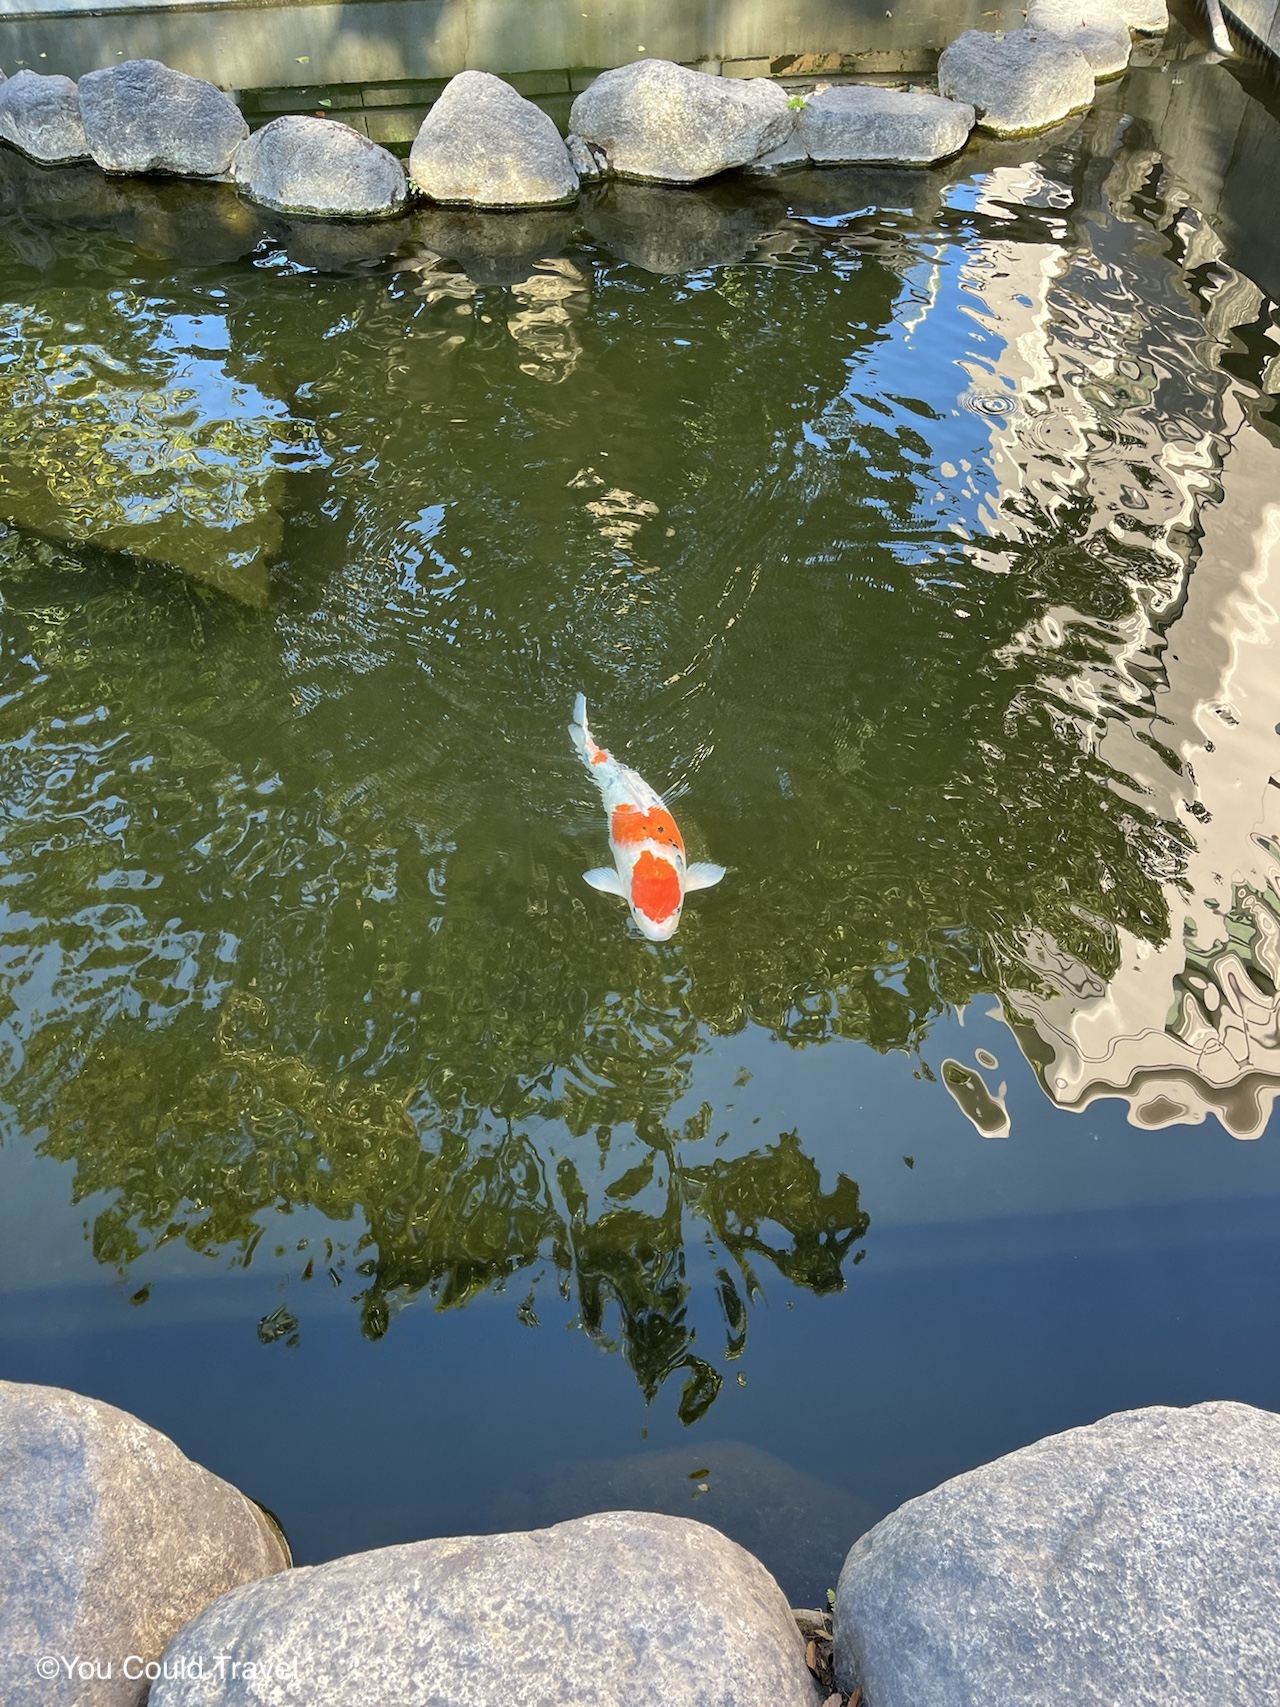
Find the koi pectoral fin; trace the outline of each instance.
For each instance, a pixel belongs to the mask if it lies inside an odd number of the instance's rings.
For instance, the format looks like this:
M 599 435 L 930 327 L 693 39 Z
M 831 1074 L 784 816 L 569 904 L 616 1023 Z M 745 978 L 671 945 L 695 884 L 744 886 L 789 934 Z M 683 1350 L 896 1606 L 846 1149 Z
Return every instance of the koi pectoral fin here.
M 702 862 L 690 865 L 685 872 L 684 886 L 686 893 L 712 887 L 720 882 L 726 874 L 726 867 L 713 863 Z
M 593 868 L 583 873 L 583 880 L 595 890 L 625 899 L 626 893 L 622 880 L 616 869 L 611 868 Z

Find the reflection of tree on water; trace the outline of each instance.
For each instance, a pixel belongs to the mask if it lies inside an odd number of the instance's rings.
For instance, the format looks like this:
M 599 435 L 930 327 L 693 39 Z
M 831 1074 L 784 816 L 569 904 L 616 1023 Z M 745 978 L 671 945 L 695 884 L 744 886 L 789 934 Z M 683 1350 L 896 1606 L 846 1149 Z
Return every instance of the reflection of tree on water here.
M 271 1047 L 268 1011 L 261 1000 L 232 996 L 219 1016 L 214 1062 L 191 1078 L 192 1054 L 209 1054 L 188 1015 L 141 1053 L 135 1041 L 102 1049 L 58 1097 L 58 1121 L 41 1148 L 76 1165 L 76 1197 L 112 1190 L 117 1198 L 93 1223 L 94 1254 L 121 1268 L 174 1237 L 210 1254 L 237 1249 L 248 1263 L 261 1236 L 264 1210 L 315 1208 L 339 1226 L 360 1215 L 365 1225 L 345 1254 L 368 1283 L 360 1297 L 363 1331 L 381 1338 L 397 1308 L 423 1293 L 443 1309 L 463 1305 L 484 1290 L 514 1288 L 522 1274 L 534 1278 L 521 1318 L 536 1325 L 536 1284 L 545 1270 L 577 1303 L 581 1325 L 602 1346 L 622 1349 L 649 1399 L 667 1379 L 684 1373 L 681 1419 L 693 1422 L 713 1402 L 723 1379 L 707 1357 L 694 1353 L 689 1249 L 709 1247 L 729 1359 L 740 1356 L 746 1343 L 748 1302 L 760 1292 L 763 1261 L 789 1282 L 823 1294 L 843 1287 L 842 1264 L 869 1224 L 854 1183 L 842 1174 L 828 1192 L 794 1131 L 740 1156 L 716 1156 L 708 1106 L 676 1130 L 651 1115 L 636 1120 L 633 1137 L 601 1125 L 594 1134 L 594 1171 L 609 1182 L 584 1181 L 588 1163 L 565 1153 L 556 1162 L 525 1133 L 486 1114 L 414 1108 L 357 1078 L 334 1080 Z M 323 1282 L 324 1264 L 308 1246 L 304 1276 Z M 617 1149 L 642 1158 L 619 1173 L 607 1163 Z M 121 1091 L 133 1084 L 137 1102 L 121 1109 Z

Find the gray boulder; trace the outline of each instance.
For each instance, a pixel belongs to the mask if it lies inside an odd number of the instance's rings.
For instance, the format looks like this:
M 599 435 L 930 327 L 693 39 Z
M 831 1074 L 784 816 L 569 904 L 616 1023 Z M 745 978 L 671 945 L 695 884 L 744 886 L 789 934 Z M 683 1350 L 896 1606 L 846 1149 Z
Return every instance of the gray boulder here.
M 11 79 L 0 82 L 0 137 L 37 161 L 48 164 L 61 164 L 88 158 L 89 150 L 82 122 L 77 86 L 70 78 L 59 75 L 42 75 L 30 70 L 21 70 Z
M 570 129 L 605 156 L 611 174 L 620 178 L 673 183 L 692 183 L 753 161 L 784 143 L 793 131 L 796 116 L 782 87 L 767 80 L 722 78 L 695 71 L 655 58 L 603 72 L 573 102 Z
M 841 1573 L 836 1600 L 836 1677 L 843 1690 L 859 1684 L 876 1707 L 977 1707 L 1061 1707 L 1064 1702 L 1130 1707 L 1272 1707 L 1280 1691 L 1280 1417 L 1242 1404 L 1216 1401 L 1183 1409 L 1159 1407 L 1125 1413 L 1046 1439 L 960 1477 L 901 1507 L 856 1542 Z
M 817 1707 L 800 1636 L 780 1588 L 757 1560 L 714 1530 L 696 1522 L 646 1513 L 618 1512 L 592 1515 L 539 1531 L 424 1541 L 381 1549 L 304 1569 L 229 1593 L 181 1632 L 164 1656 L 167 1676 L 152 1689 L 150 1707 L 259 1707 L 295 1699 L 314 1707 L 491 1707 L 498 1701 L 550 1707 Z M 241 1677 L 202 1678 L 190 1676 L 195 1660 L 221 1652 L 240 1661 Z M 246 1661 L 264 1670 L 245 1679 Z
M 1059 39 L 1027 28 L 1000 37 L 976 30 L 963 33 L 944 50 L 938 64 L 938 93 L 973 106 L 979 127 L 999 136 L 1025 135 L 1048 127 L 1092 102 L 1095 84 L 1092 69 L 1080 51 Z
M 79 82 L 80 107 L 89 153 L 102 170 L 114 173 L 162 173 L 183 176 L 215 176 L 228 171 L 235 150 L 250 132 L 235 103 L 215 86 L 151 60 L 134 60 L 86 74 Z
M 922 92 L 909 92 L 869 86 L 833 86 L 809 99 L 800 113 L 795 140 L 816 164 L 928 164 L 955 154 L 963 148 L 976 120 L 973 106 Z
M 401 209 L 408 193 L 404 170 L 393 155 L 345 124 L 314 117 L 291 115 L 275 119 L 240 144 L 233 159 L 233 175 L 242 192 L 257 203 L 287 213 L 355 218 L 391 217 Z
M 282 1540 L 255 1506 L 228 1484 L 186 1459 L 171 1441 L 121 1410 L 59 1389 L 0 1381 L 0 1698 L 7 1707 L 132 1707 L 146 1698 L 147 1679 L 125 1676 L 124 1660 L 136 1655 L 142 1666 L 157 1659 L 176 1632 L 210 1602 L 238 1584 L 282 1570 L 290 1563 Z M 69 1677 L 62 1668 L 43 1680 L 35 1663 L 43 1656 L 86 1657 L 112 1667 L 110 1677 Z
M 578 194 L 578 175 L 552 119 L 500 78 L 480 71 L 464 71 L 453 78 L 424 119 L 409 156 L 409 174 L 414 184 L 431 200 L 446 204 L 496 208 L 556 205 L 571 202 Z
M 1141 34 L 1163 34 L 1169 27 L 1170 17 L 1165 0 L 1116 0 L 1117 8 L 1132 31 Z
M 1032 0 L 1027 16 L 1027 25 L 1042 36 L 1052 36 L 1076 48 L 1088 61 L 1097 80 L 1119 75 L 1128 67 L 1132 46 L 1129 25 L 1113 0 Z

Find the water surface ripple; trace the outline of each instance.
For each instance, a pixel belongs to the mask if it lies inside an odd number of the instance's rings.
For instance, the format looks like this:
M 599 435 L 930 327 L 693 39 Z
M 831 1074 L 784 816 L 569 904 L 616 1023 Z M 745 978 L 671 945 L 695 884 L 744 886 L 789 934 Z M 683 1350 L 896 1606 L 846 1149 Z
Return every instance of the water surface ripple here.
M 2 1372 L 82 1386 L 140 1410 L 281 1512 L 305 1557 L 428 1531 L 547 1520 L 612 1502 L 692 1510 L 760 1547 L 798 1597 L 819 1593 L 852 1535 L 885 1506 L 987 1453 L 1122 1404 L 1226 1395 L 1280 1404 L 1280 1377 L 1249 1339 L 1203 1363 L 1196 1305 L 1167 1344 L 1159 1294 L 1209 1200 L 1256 1267 L 1230 1284 L 1280 1311 L 1270 1138 L 1249 1159 L 1208 1134 L 1262 1135 L 1280 1082 L 1280 680 L 1271 651 L 1280 603 L 1280 263 L 1240 229 L 1241 173 L 1280 167 L 1280 125 L 1220 66 L 1176 55 L 1103 90 L 1090 114 L 1032 142 L 982 143 L 935 173 L 831 171 L 688 192 L 619 184 L 569 213 L 493 216 L 427 212 L 373 231 L 268 223 L 221 188 L 131 185 L 0 156 L 0 1063 L 12 1332 Z M 604 856 L 603 822 L 564 729 L 579 688 L 601 737 L 673 800 L 693 856 L 730 867 L 666 945 L 647 945 L 580 876 Z M 947 1375 L 914 1333 L 980 1272 L 955 1241 L 981 1223 L 987 1262 L 1097 1258 L 1013 1289 L 1041 1301 L 1020 1326 L 1006 1285 L 965 1306 L 966 1376 Z M 449 1490 L 421 1488 L 408 1419 L 464 1469 Z M 1204 132 L 1254 139 L 1215 180 L 1198 167 Z M 1228 1270 L 1205 1259 L 1196 1286 L 1209 1323 Z M 958 1428 L 947 1397 L 972 1377 L 973 1422 Z

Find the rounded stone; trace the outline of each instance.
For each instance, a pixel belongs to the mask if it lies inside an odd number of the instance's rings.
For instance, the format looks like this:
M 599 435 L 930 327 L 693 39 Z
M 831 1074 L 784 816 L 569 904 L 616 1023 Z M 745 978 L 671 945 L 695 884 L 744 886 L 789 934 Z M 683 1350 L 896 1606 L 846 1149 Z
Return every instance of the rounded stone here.
M 979 127 L 998 136 L 1018 136 L 1044 129 L 1091 104 L 1095 86 L 1093 71 L 1082 53 L 1059 38 L 1026 28 L 1002 36 L 975 30 L 964 32 L 943 51 L 938 64 L 938 93 L 974 107 Z
M 81 117 L 78 90 L 72 79 L 59 75 L 42 75 L 25 68 L 0 84 L 0 136 L 34 160 L 47 164 L 63 164 L 88 158 L 89 150 Z
M 572 103 L 570 129 L 606 157 L 610 175 L 626 179 L 690 184 L 745 165 L 777 148 L 791 136 L 796 116 L 782 87 L 765 79 L 737 79 L 716 77 L 656 58 L 605 71 Z
M 898 1509 L 855 1543 L 839 1577 L 835 1615 L 837 1684 L 882 1707 L 972 1707 L 977 1701 L 1007 1707 L 1053 1707 L 1059 1703 L 1123 1703 L 1125 1707 L 1271 1707 L 1280 1691 L 1280 1416 L 1229 1401 L 1182 1408 L 1157 1407 L 1118 1414 L 1036 1443 L 952 1480 Z
M 500 208 L 555 205 L 571 202 L 578 194 L 578 175 L 552 119 L 500 78 L 480 71 L 464 71 L 452 79 L 423 121 L 409 155 L 409 178 L 426 197 L 442 204 Z
M 290 1559 L 281 1539 L 257 1508 L 234 1488 L 184 1457 L 173 1442 L 122 1410 L 60 1389 L 0 1381 L 0 1697 L 6 1704 L 70 1702 L 82 1707 L 136 1707 L 146 1698 L 147 1678 L 126 1676 L 123 1662 L 132 1654 L 144 1665 L 155 1661 L 181 1626 L 224 1592 L 251 1579 L 284 1570 Z M 85 1684 L 64 1678 L 42 1690 L 34 1670 L 38 1657 L 87 1656 L 112 1672 Z
M 801 111 L 794 141 L 819 165 L 858 164 L 930 164 L 962 150 L 976 121 L 973 106 L 927 93 L 885 89 L 872 86 L 836 85 L 810 98 Z
M 407 198 L 407 185 L 403 168 L 394 156 L 346 124 L 297 114 L 276 118 L 239 145 L 233 160 L 233 175 L 243 194 L 261 205 L 286 213 L 351 218 L 382 218 L 399 212 Z
M 149 1707 L 243 1707 L 295 1699 L 313 1707 L 439 1707 L 492 1707 L 498 1701 L 551 1707 L 818 1707 L 801 1639 L 782 1591 L 760 1562 L 717 1531 L 687 1519 L 635 1512 L 595 1514 L 538 1531 L 422 1541 L 350 1556 L 230 1593 L 185 1628 L 165 1653 L 166 1677 L 153 1686 Z M 265 1670 L 261 1686 L 232 1679 L 192 1678 L 195 1660 L 222 1653 Z
M 1132 47 L 1129 24 L 1112 0 L 1032 0 L 1026 23 L 1042 36 L 1053 36 L 1078 50 L 1089 63 L 1097 80 L 1119 75 L 1128 67 Z
M 1141 34 L 1163 34 L 1169 27 L 1170 17 L 1165 0 L 1116 0 L 1117 8 L 1132 31 Z
M 105 172 L 134 174 L 161 173 L 183 176 L 217 176 L 228 171 L 235 149 L 248 135 L 248 127 L 233 100 L 213 85 L 170 68 L 155 60 L 132 60 L 84 75 L 79 84 L 81 114 L 90 155 Z

